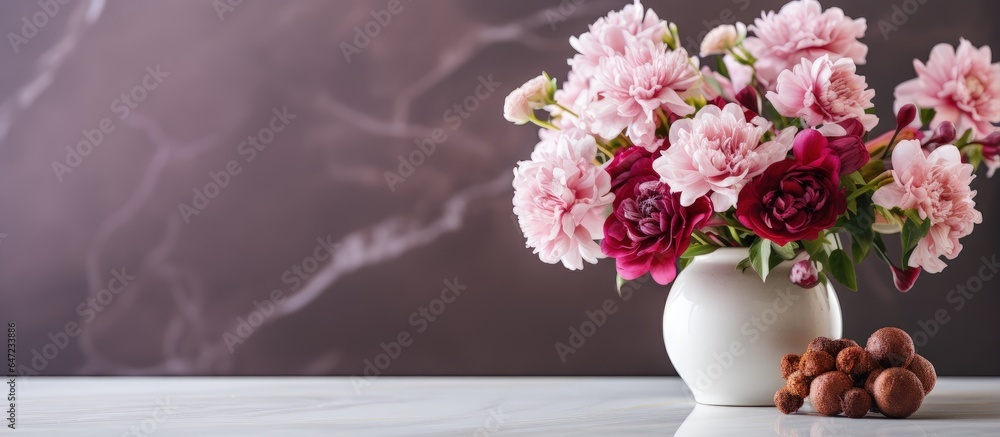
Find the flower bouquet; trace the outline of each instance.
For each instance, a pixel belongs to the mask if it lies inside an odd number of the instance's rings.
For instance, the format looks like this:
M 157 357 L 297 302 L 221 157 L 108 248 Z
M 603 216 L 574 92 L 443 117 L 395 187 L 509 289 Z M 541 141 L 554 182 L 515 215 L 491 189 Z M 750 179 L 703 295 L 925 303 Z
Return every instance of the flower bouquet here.
M 779 264 L 793 262 L 788 280 L 806 289 L 833 279 L 856 291 L 855 265 L 873 253 L 888 265 L 899 291 L 909 291 L 920 272 L 939 273 L 962 251 L 961 241 L 982 221 L 970 184 L 980 166 L 987 166 L 990 176 L 1000 165 L 1000 135 L 993 124 L 1000 121 L 1000 64 L 992 63 L 990 47 L 978 48 L 963 38 L 957 48 L 943 43 L 933 48 L 928 62 L 914 61 L 916 77 L 895 88 L 895 129 L 873 134 L 877 124 L 871 90 L 856 68 L 866 63 L 865 20 L 848 18 L 840 8 L 823 9 L 816 0 L 794 0 L 775 12 L 763 13 L 752 25 L 726 24 L 711 30 L 701 43 L 699 58 L 682 47 L 677 25 L 664 21 L 637 1 L 590 24 L 588 31 L 568 41 L 577 53 L 568 60 L 571 70 L 561 86 L 545 72 L 512 92 L 505 101 L 504 118 L 516 124 L 532 123 L 541 127 L 533 154 L 514 169 L 514 210 L 528 244 L 543 261 L 575 270 L 606 256 L 615 259 L 620 284 L 649 274 L 658 284 L 669 284 L 695 258 L 729 246 L 750 249 L 735 268 L 754 271 L 764 280 Z M 900 233 L 901 250 L 891 257 L 883 234 Z

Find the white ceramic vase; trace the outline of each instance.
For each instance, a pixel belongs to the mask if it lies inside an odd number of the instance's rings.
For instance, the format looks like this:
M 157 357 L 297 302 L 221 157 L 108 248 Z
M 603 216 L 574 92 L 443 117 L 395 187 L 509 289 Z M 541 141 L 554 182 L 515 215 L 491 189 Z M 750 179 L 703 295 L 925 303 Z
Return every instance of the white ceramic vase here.
M 670 360 L 699 403 L 712 405 L 753 406 L 773 405 L 774 393 L 783 386 L 779 365 L 781 357 L 788 353 L 802 353 L 809 342 L 816 337 L 842 338 L 842 317 L 840 305 L 832 286 L 821 284 L 811 289 L 804 289 L 790 282 L 789 277 L 792 261 L 781 264 L 772 270 L 765 283 L 751 268 L 742 273 L 734 267 L 749 254 L 747 248 L 721 248 L 712 253 L 697 257 L 678 275 L 669 293 L 665 306 L 663 324 L 664 340 Z

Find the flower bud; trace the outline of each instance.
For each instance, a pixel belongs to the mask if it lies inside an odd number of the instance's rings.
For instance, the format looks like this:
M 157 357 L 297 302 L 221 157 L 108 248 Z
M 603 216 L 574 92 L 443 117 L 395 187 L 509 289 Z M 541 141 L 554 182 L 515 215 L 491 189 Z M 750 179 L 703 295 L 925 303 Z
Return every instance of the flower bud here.
M 796 262 L 792 267 L 789 277 L 790 281 L 795 284 L 807 289 L 815 287 L 819 282 L 819 276 L 814 264 L 808 259 L 807 259 Z
M 983 153 L 986 159 L 991 160 L 1000 155 L 1000 132 L 993 132 L 984 139 L 979 141 L 983 147 Z
M 909 125 L 915 120 L 917 112 L 916 106 L 912 104 L 906 104 L 898 111 L 896 119 L 897 126 L 896 131 L 900 130 Z
M 934 131 L 932 136 L 924 144 L 924 146 L 932 146 L 950 144 L 955 140 L 957 133 L 955 126 L 951 121 L 942 121 Z
M 760 102 L 759 97 L 754 87 L 748 86 L 740 90 L 735 97 L 735 100 L 745 108 L 752 112 L 756 116 L 760 114 Z
M 829 146 L 840 159 L 841 163 L 840 175 L 849 174 L 861 169 L 869 162 L 870 158 L 869 152 L 861 138 L 856 136 L 846 136 L 842 137 L 830 139 Z

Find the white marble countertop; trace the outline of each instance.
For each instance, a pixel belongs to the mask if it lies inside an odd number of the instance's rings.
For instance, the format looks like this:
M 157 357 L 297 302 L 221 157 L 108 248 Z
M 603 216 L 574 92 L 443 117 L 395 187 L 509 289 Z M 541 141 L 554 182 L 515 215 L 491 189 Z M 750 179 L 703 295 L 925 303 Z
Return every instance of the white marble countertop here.
M 746 436 L 757 435 L 807 436 L 921 436 L 1000 435 L 1000 378 L 942 378 L 916 415 L 904 420 L 887 419 L 875 414 L 863 419 L 818 416 L 813 414 L 782 415 L 774 408 L 743 408 L 696 405 L 679 378 L 653 377 L 381 377 L 355 389 L 356 380 L 342 377 L 199 377 L 119 378 L 111 377 L 38 377 L 17 379 L 17 435 L 136 436 L 303 435 L 617 435 Z

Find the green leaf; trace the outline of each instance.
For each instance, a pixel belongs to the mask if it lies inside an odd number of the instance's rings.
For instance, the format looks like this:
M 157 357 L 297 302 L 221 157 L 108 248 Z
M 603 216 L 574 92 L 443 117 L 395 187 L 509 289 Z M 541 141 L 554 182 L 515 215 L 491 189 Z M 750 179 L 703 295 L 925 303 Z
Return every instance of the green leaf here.
M 872 240 L 864 238 L 860 238 L 855 235 L 852 238 L 852 256 L 855 263 L 861 263 L 869 254 L 872 244 Z
M 909 209 L 904 212 L 907 218 L 903 225 L 901 238 L 902 240 L 903 252 L 902 265 L 907 267 L 909 258 L 914 248 L 918 245 L 919 241 L 927 235 L 930 229 L 930 220 L 922 220 L 914 209 Z
M 621 296 L 621 292 L 622 286 L 628 282 L 629 281 L 620 276 L 620 274 L 616 274 L 616 290 L 620 298 Z
M 729 72 L 727 67 L 722 57 L 721 56 L 717 58 L 717 66 L 716 71 L 725 77 L 730 78 Z M 734 92 L 738 92 L 741 90 L 737 90 Z
M 876 250 L 875 252 L 878 256 L 881 259 L 887 264 L 891 265 L 892 264 L 888 259 L 886 246 L 880 234 L 876 234 L 873 240 L 873 246 Z
M 966 130 L 962 137 L 954 143 L 955 147 L 960 149 L 966 145 L 971 141 L 973 134 L 973 129 L 970 128 Z
M 775 243 L 771 242 L 773 254 L 779 256 L 783 260 L 790 260 L 794 259 L 796 255 L 795 250 L 798 246 L 795 242 L 791 242 L 783 246 L 779 246 Z
M 852 255 L 855 263 L 859 263 L 865 259 L 869 253 L 873 239 L 875 238 L 875 233 L 872 227 L 875 221 L 875 206 L 869 195 L 864 195 L 857 198 L 857 209 L 856 213 L 848 218 L 844 224 L 845 229 L 851 234 L 852 240 Z
M 701 244 L 702 245 L 690 245 L 689 247 L 681 256 L 682 259 L 689 258 L 694 258 L 694 257 L 711 253 L 718 249 L 718 246 Z
M 738 263 L 736 267 L 736 270 L 740 271 L 741 273 L 745 272 L 745 270 L 751 267 L 751 260 L 748 256 L 748 258 L 745 258 Z
M 880 175 L 884 173 L 886 169 L 884 160 L 874 158 L 859 171 L 864 181 L 869 181 L 873 180 Z M 877 157 L 880 151 L 877 151 L 871 155 Z
M 752 244 L 749 250 L 751 265 L 761 278 L 762 280 L 766 280 L 770 270 L 770 260 L 772 244 L 768 239 L 760 238 Z
M 977 170 L 985 159 L 982 145 L 975 145 L 968 148 L 969 151 L 966 154 L 969 163 L 973 165 L 974 169 Z
M 846 286 L 852 290 L 857 291 L 857 282 L 855 268 L 854 264 L 844 250 L 837 249 L 830 253 L 830 272 L 838 282 Z
M 932 108 L 921 108 L 920 111 L 920 119 L 922 126 L 926 126 L 930 124 L 936 114 L 936 110 Z

